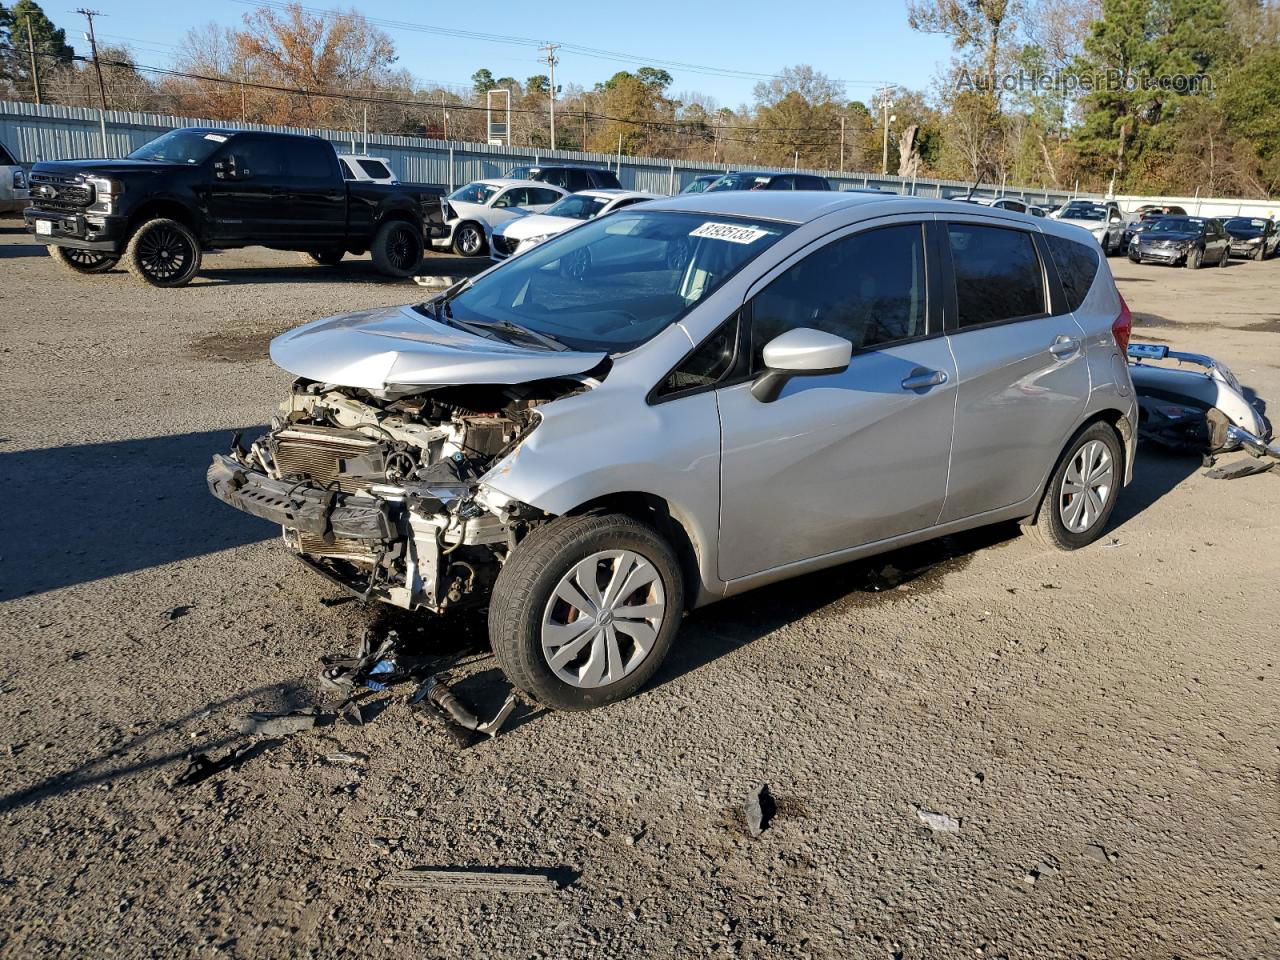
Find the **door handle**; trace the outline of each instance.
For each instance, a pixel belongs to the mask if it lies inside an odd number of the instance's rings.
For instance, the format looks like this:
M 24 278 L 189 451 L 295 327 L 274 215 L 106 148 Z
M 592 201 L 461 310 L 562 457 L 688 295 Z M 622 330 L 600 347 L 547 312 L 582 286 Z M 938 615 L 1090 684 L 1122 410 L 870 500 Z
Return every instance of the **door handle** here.
M 946 372 L 941 370 L 932 370 L 918 366 L 908 377 L 901 381 L 901 387 L 905 390 L 921 390 L 946 383 L 948 379 Z
M 1078 352 L 1080 348 L 1080 339 L 1064 335 L 1060 335 L 1050 346 L 1049 351 L 1056 359 L 1066 359 Z

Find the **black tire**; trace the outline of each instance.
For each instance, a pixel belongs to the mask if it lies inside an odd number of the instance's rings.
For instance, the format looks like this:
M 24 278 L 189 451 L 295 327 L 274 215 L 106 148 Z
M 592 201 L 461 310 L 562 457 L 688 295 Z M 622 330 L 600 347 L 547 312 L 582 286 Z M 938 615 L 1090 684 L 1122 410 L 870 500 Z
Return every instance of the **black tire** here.
M 1076 435 L 1063 453 L 1049 481 L 1036 514 L 1022 529 L 1045 546 L 1059 550 L 1075 550 L 1094 542 L 1106 528 L 1122 487 L 1125 464 L 1123 449 L 1114 430 L 1107 423 L 1095 422 Z M 1101 510 L 1096 513 L 1085 529 L 1078 531 L 1069 529 L 1063 519 L 1064 483 L 1078 455 L 1085 447 L 1094 442 L 1101 442 L 1109 452 L 1112 478 Z
M 455 227 L 453 237 L 453 248 L 456 255 L 468 257 L 479 256 L 486 252 L 487 245 L 483 228 L 475 222 L 466 221 Z
M 1137 254 L 1130 253 L 1127 258 L 1132 262 L 1136 264 L 1141 264 L 1141 259 Z
M 1220 254 L 1220 258 L 1217 264 L 1220 268 L 1224 268 L 1229 265 L 1230 255 L 1229 248 Z
M 572 711 L 585 710 L 615 702 L 633 694 L 654 675 L 669 651 L 684 609 L 683 582 L 677 557 L 669 545 L 652 527 L 620 513 L 560 517 L 537 529 L 518 545 L 501 569 L 494 587 L 489 610 L 489 632 L 495 657 L 513 684 L 551 709 Z M 575 566 L 599 551 L 629 550 L 649 562 L 657 572 L 666 604 L 652 644 L 643 658 L 614 683 L 592 687 L 578 687 L 557 677 L 542 649 L 543 619 L 553 616 L 556 588 Z M 582 647 L 584 658 L 596 647 Z
M 98 252 L 50 244 L 47 249 L 51 257 L 61 266 L 70 272 L 83 275 L 95 274 L 109 271 L 119 262 L 119 258 Z
M 424 252 L 424 243 L 422 233 L 419 227 L 407 221 L 393 220 L 384 222 L 378 229 L 370 249 L 373 262 L 377 270 L 384 275 L 402 278 L 412 276 L 420 267 Z
M 201 250 L 196 236 L 182 222 L 160 217 L 139 226 L 129 241 L 124 258 L 129 271 L 142 282 L 154 287 L 173 288 L 185 286 L 197 275 L 201 262 Z
M 1203 260 L 1203 252 L 1198 248 L 1193 248 L 1186 256 L 1185 266 L 1189 269 L 1195 270 L 1201 267 Z
M 345 256 L 345 250 L 338 248 L 330 250 L 300 252 L 300 257 L 306 264 L 331 267 L 338 265 Z

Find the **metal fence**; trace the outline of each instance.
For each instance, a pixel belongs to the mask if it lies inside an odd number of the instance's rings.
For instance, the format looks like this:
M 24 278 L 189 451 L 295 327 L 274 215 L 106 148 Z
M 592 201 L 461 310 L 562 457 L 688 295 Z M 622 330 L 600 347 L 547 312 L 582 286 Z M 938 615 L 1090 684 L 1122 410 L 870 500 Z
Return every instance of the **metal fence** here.
M 119 157 L 174 127 L 193 126 L 316 134 L 329 140 L 342 152 L 363 152 L 365 145 L 361 136 L 352 132 L 235 123 L 152 114 L 0 101 L 0 139 L 21 162 L 106 156 Z M 717 166 L 662 159 L 567 151 L 555 151 L 376 134 L 368 135 L 368 152 L 390 158 L 399 176 L 405 181 L 438 184 L 451 189 L 476 179 L 500 176 L 514 165 L 534 162 L 565 161 L 615 169 L 624 187 L 664 194 L 677 193 L 699 175 L 743 169 L 741 165 Z M 903 194 L 947 198 L 969 194 L 971 184 L 957 181 L 799 168 L 798 172 L 825 176 L 836 190 L 877 188 Z M 1280 211 L 1280 201 L 1233 198 L 1116 196 L 1122 208 L 1131 211 L 1144 203 L 1165 203 L 1181 205 L 1188 213 L 1209 216 L 1276 216 Z M 1057 204 L 1076 196 L 1068 192 L 1031 186 L 983 187 L 973 191 L 975 197 L 1010 196 L 1041 204 Z M 791 168 L 752 167 L 755 171 L 793 172 Z
M 0 101 L 0 140 L 23 162 L 109 156 L 118 158 L 174 127 L 191 126 L 314 134 L 329 140 L 342 152 L 363 152 L 363 136 L 343 131 L 248 124 L 152 114 Z M 368 152 L 390 158 L 402 181 L 439 184 L 451 188 L 477 179 L 499 176 L 518 163 L 562 161 L 616 169 L 623 187 L 665 194 L 679 192 L 699 175 L 745 169 L 742 165 L 712 165 L 670 160 L 561 150 L 556 151 L 376 134 L 368 135 Z M 904 194 L 946 198 L 969 193 L 971 184 L 959 181 L 904 178 L 871 173 L 751 166 L 752 170 L 808 173 L 826 177 L 835 189 L 878 188 Z M 1036 203 L 1059 203 L 1071 197 L 1069 193 L 1027 186 L 1006 187 L 1002 193 Z M 973 195 L 989 197 L 1001 194 L 1000 190 L 980 187 Z

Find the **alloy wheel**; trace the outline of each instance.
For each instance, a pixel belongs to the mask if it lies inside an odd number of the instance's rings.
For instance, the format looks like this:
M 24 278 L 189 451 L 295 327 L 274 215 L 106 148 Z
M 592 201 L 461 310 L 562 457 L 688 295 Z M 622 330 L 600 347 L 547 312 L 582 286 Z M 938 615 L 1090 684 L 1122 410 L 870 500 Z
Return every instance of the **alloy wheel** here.
M 1059 514 L 1065 528 L 1072 533 L 1083 533 L 1092 527 L 1101 515 L 1114 489 L 1114 473 L 1112 455 L 1106 444 L 1098 440 L 1090 440 L 1073 455 L 1062 482 L 1059 497 Z
M 479 254 L 482 244 L 482 238 L 478 229 L 473 226 L 466 226 L 460 231 L 459 244 L 462 253 L 467 256 L 474 256 Z
M 113 259 L 106 255 L 87 250 L 72 248 L 67 248 L 65 252 L 66 258 L 77 266 L 83 269 L 90 269 L 100 266 L 106 261 Z
M 541 626 L 541 648 L 548 665 L 558 679 L 577 688 L 598 688 L 613 684 L 632 673 L 645 661 L 658 638 L 666 611 L 666 599 L 661 576 L 654 564 L 639 553 L 629 550 L 608 550 L 595 552 L 573 566 L 560 580 L 548 601 Z
M 407 225 L 393 230 L 387 241 L 387 259 L 393 267 L 399 270 L 408 270 L 416 267 L 421 255 L 416 235 L 413 229 Z
M 148 276 L 159 281 L 167 281 L 182 274 L 188 267 L 194 255 L 188 239 L 178 231 L 166 226 L 159 226 L 150 230 L 139 240 L 137 261 Z

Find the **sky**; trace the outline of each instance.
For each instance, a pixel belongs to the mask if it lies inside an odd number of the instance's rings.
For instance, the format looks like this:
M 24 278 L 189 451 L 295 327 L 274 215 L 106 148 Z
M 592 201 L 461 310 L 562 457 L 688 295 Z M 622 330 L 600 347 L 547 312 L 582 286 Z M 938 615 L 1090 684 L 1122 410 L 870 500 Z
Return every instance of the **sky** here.
M 568 48 L 558 51 L 557 84 L 591 86 L 616 72 L 654 64 L 673 74 L 672 95 L 694 90 L 714 98 L 720 106 L 734 107 L 750 102 L 757 75 L 772 75 L 789 65 L 806 64 L 844 83 L 847 99 L 867 101 L 882 81 L 923 90 L 951 57 L 948 39 L 914 32 L 907 24 L 904 0 L 871 4 L 812 0 L 802 5 L 773 0 L 703 3 L 651 0 L 641 3 L 600 0 L 591 3 L 547 2 L 456 4 L 379 0 L 342 4 L 329 0 L 303 0 L 303 6 L 324 9 L 356 8 L 376 23 L 394 38 L 402 66 L 426 83 L 469 87 L 471 74 L 481 67 L 518 80 L 547 71 L 534 44 L 496 41 L 499 37 L 558 42 L 624 56 L 618 60 Z M 186 30 L 209 21 L 235 26 L 256 4 L 249 0 L 209 0 L 189 6 L 160 0 L 95 0 L 99 42 L 130 45 L 139 64 L 168 66 Z M 47 11 L 76 47 L 84 46 L 80 18 L 46 4 Z M 441 29 L 472 34 L 464 37 L 428 32 Z M 707 68 L 697 71 L 671 62 Z

